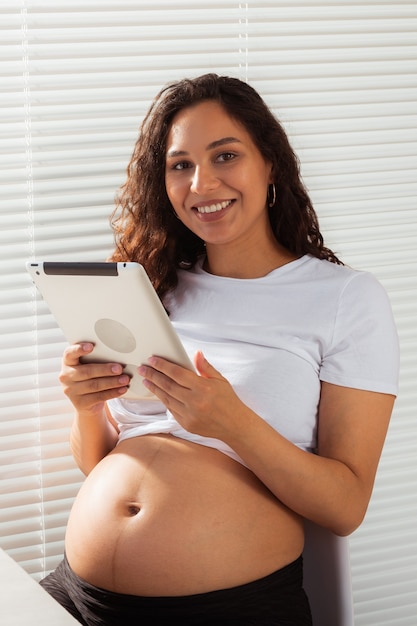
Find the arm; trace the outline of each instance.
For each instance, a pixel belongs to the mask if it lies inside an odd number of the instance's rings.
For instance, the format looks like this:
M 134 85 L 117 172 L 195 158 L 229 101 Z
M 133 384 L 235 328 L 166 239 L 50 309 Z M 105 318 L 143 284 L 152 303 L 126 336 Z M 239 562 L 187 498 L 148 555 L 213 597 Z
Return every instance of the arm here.
M 118 437 L 118 433 L 110 418 L 107 408 L 105 406 L 101 412 L 95 412 L 94 415 L 87 412 L 80 412 L 76 411 L 70 434 L 70 444 L 72 453 L 77 464 L 84 474 L 88 474 L 102 458 L 103 458 L 115 447 Z
M 364 391 L 323 383 L 320 406 L 318 456 L 301 450 L 282 437 L 266 424 L 262 428 L 256 416 L 251 415 L 236 437 L 231 438 L 228 442 L 255 473 L 278 498 L 292 510 L 340 535 L 348 535 L 360 525 L 366 512 L 394 401 L 393 396 Z
M 80 360 L 83 355 L 90 353 L 93 349 L 93 345 L 89 343 L 69 346 L 64 353 L 61 372 L 59 377 L 65 393 L 72 403 L 75 409 L 75 415 L 70 437 L 70 443 L 73 455 L 80 469 L 87 475 L 96 464 L 114 448 L 118 439 L 118 430 L 106 406 L 106 400 L 119 396 L 126 392 L 129 377 L 122 374 L 124 368 L 119 364 L 81 364 Z
M 361 522 L 367 508 L 394 401 L 393 396 L 359 390 L 323 383 L 319 411 L 319 434 L 318 455 L 303 451 L 282 436 L 239 400 L 228 382 L 198 353 L 196 360 L 199 377 L 161 359 L 151 359 L 151 367 L 140 367 L 140 373 L 145 376 L 147 386 L 164 402 L 185 429 L 201 435 L 221 439 L 231 447 L 278 499 L 295 512 L 341 535 L 349 535 Z

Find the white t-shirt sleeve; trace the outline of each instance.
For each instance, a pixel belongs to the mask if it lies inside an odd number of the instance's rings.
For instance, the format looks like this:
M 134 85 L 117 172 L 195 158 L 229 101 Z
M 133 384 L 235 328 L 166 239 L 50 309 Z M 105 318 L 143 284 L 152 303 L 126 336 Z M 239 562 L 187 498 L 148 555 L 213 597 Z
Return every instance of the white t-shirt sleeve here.
M 320 380 L 334 384 L 365 390 L 398 395 L 399 350 L 398 337 L 389 299 L 382 285 L 370 273 L 360 272 L 352 277 L 345 286 L 341 294 L 330 343 L 325 349 L 320 370 Z

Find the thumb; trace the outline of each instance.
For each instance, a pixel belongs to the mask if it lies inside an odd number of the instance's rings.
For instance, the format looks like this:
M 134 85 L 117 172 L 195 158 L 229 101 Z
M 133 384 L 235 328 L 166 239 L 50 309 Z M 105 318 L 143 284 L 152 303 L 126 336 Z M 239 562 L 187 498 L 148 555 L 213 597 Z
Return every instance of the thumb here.
M 209 378 L 223 378 L 219 372 L 208 362 L 204 355 L 201 351 L 197 351 L 194 358 L 194 363 L 198 372 L 202 377 Z

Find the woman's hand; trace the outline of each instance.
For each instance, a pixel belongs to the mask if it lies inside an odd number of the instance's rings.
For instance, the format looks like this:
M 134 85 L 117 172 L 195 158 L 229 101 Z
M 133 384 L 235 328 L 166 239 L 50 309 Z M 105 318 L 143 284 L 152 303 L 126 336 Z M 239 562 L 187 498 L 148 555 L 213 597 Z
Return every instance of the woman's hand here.
M 101 413 L 107 400 L 123 395 L 127 391 L 130 377 L 123 373 L 123 365 L 116 363 L 109 363 L 105 364 L 91 363 L 85 364 L 81 363 L 81 358 L 93 352 L 94 344 L 88 343 L 73 344 L 64 351 L 61 371 L 59 377 L 64 392 L 78 412 Z
M 197 352 L 194 361 L 198 374 L 185 369 L 159 357 L 152 357 L 148 360 L 149 365 L 143 365 L 138 368 L 138 372 L 144 379 L 144 385 L 159 398 L 183 428 L 190 432 L 204 436 L 217 438 L 226 441 L 228 436 L 238 425 L 243 408 L 247 408 L 238 397 L 230 384 L 215 368 L 210 365 L 201 352 Z
M 139 372 L 145 379 L 144 383 L 167 407 L 186 430 L 201 435 L 220 439 L 229 445 L 279 500 L 296 513 L 341 535 L 348 535 L 361 523 L 369 502 L 377 467 L 388 425 L 394 400 L 393 396 L 323 383 L 319 411 L 318 455 L 305 451 L 286 439 L 239 400 L 228 381 L 206 361 L 201 353 L 197 353 L 195 363 L 199 376 L 160 358 L 152 357 L 148 366 L 139 367 Z
M 59 377 L 64 392 L 75 408 L 75 415 L 71 430 L 70 443 L 73 455 L 80 469 L 87 475 L 97 463 L 113 449 L 118 439 L 118 429 L 106 406 L 106 400 L 123 395 L 128 390 L 129 376 L 123 374 L 123 365 L 116 363 L 100 364 L 94 363 L 82 364 L 81 358 L 92 352 L 95 347 L 91 342 L 70 345 L 64 352 L 61 371 Z

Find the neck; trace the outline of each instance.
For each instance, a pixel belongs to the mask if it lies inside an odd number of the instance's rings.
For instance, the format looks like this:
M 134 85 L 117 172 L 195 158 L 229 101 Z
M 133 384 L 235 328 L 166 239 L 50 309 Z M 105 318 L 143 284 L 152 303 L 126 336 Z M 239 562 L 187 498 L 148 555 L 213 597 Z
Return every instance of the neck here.
M 258 278 L 266 275 L 272 271 L 298 258 L 281 245 L 274 241 L 272 246 L 268 246 L 261 250 L 252 251 L 248 250 L 231 250 L 230 248 L 221 250 L 218 246 L 206 246 L 207 256 L 203 268 L 210 273 L 215 275 L 233 278 Z

